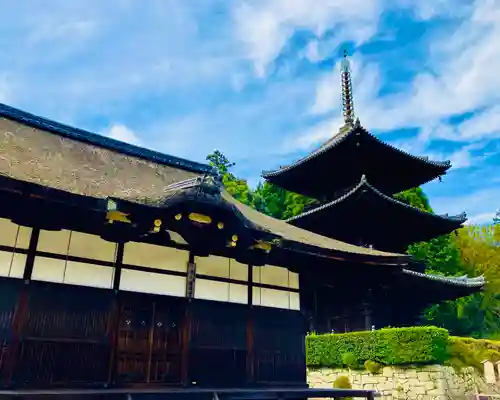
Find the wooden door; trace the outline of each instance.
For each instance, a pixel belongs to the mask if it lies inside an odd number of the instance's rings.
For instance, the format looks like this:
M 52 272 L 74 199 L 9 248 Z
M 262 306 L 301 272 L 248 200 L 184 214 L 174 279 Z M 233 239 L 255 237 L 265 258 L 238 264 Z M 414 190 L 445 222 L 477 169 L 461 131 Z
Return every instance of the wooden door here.
M 180 330 L 178 317 L 181 311 L 181 305 L 174 302 L 170 303 L 162 299 L 149 296 L 143 297 L 133 296 L 121 300 L 117 337 L 117 344 L 115 360 L 116 364 L 115 371 L 117 383 L 122 384 L 176 383 L 180 382 L 181 368 Z

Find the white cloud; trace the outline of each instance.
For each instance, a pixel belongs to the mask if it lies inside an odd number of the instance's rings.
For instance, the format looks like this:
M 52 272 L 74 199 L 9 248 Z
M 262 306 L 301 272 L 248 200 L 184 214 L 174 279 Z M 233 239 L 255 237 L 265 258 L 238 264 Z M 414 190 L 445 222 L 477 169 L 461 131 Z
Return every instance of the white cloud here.
M 487 224 L 492 223 L 493 219 L 495 216 L 495 212 L 492 212 L 488 213 L 482 213 L 473 215 L 467 219 L 466 224 L 468 225 L 476 225 Z
M 134 131 L 122 124 L 115 124 L 110 127 L 110 129 L 106 132 L 106 136 L 110 137 L 110 138 L 131 144 L 136 145 L 141 145 L 141 141 Z
M 494 214 L 496 209 L 498 209 L 500 196 L 500 187 L 492 187 L 474 191 L 461 196 L 437 196 L 431 199 L 431 204 L 435 212 L 439 214 L 449 213 L 451 215 L 458 214 L 464 211 L 472 218 L 477 215 L 484 214 Z
M 204 85 L 231 85 L 234 80 L 233 74 L 238 74 L 238 85 L 245 81 L 245 70 L 240 68 L 236 40 L 228 32 L 230 20 L 218 21 L 213 24 L 204 24 L 215 19 L 208 15 L 218 0 L 204 2 L 195 6 L 182 0 L 150 0 L 146 8 L 141 1 L 118 0 L 102 1 L 94 0 L 62 2 L 56 0 L 12 2 L 0 0 L 0 23 L 2 27 L 0 63 L 0 76 L 7 74 L 12 91 L 16 94 L 15 106 L 58 119 L 71 108 L 70 114 L 85 115 L 87 110 L 109 111 L 117 103 L 132 102 L 142 96 L 161 95 Z
M 13 94 L 9 85 L 8 80 L 6 76 L 5 77 L 0 74 L 0 102 L 4 103 L 8 103 L 11 99 Z
M 473 7 L 462 7 L 460 11 L 454 10 L 455 2 L 443 1 L 421 4 L 415 12 L 424 19 L 447 13 L 456 18 L 463 17 L 465 10 L 469 13 L 459 25 L 452 25 L 451 31 L 441 31 L 436 35 L 427 37 L 429 56 L 426 66 L 422 65 L 422 71 L 403 90 L 381 97 L 377 94 L 382 84 L 379 78 L 379 66 L 360 57 L 353 59 L 353 77 L 355 81 L 361 73 L 364 83 L 354 87 L 354 98 L 355 110 L 368 129 L 379 131 L 389 131 L 401 128 L 420 128 L 425 138 L 424 142 L 436 138 L 467 143 L 500 137 L 500 107 L 494 104 L 500 100 L 500 80 L 497 75 L 500 70 L 500 53 L 498 49 L 498 37 L 500 37 L 500 0 L 478 0 L 473 3 Z M 339 89 L 338 66 L 334 71 L 320 79 L 317 85 L 316 96 L 312 109 L 316 114 L 339 110 L 340 101 L 338 97 Z M 455 127 L 449 124 L 446 119 L 466 112 L 478 112 L 471 119 Z M 296 142 L 310 145 L 311 141 L 298 138 Z M 324 137 L 315 133 L 312 135 L 319 140 Z M 310 132 L 305 132 L 304 136 L 310 136 Z
M 264 76 L 268 70 L 270 65 L 276 58 L 286 43 L 291 37 L 296 29 L 307 29 L 313 32 L 317 37 L 321 37 L 327 30 L 336 29 L 335 43 L 339 44 L 346 40 L 361 44 L 373 36 L 377 31 L 378 22 L 383 9 L 382 1 L 376 0 L 367 2 L 363 0 L 350 0 L 348 7 L 344 0 L 317 0 L 313 2 L 306 0 L 259 0 L 251 2 L 245 2 L 235 9 L 234 14 L 237 36 L 245 45 L 248 59 L 252 61 L 257 75 Z M 309 53 L 312 58 L 320 56 L 312 47 Z

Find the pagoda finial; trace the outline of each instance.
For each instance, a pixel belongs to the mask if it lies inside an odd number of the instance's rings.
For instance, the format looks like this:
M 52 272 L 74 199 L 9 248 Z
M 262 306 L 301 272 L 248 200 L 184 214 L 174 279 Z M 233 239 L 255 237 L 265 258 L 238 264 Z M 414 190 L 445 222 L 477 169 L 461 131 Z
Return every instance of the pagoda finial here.
M 346 50 L 344 50 L 344 57 L 341 64 L 341 74 L 342 96 L 342 101 L 344 120 L 346 125 L 352 125 L 355 117 L 354 113 L 352 91 L 351 73 L 349 60 L 348 59 L 348 55 Z

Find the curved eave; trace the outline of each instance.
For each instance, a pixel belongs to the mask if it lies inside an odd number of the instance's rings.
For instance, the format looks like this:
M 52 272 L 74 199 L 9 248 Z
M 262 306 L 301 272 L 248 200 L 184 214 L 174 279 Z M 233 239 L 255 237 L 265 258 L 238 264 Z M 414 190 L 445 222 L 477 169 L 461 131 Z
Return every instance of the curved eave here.
M 441 215 L 432 214 L 407 204 L 385 194 L 380 191 L 370 184 L 364 174 L 357 185 L 340 197 L 334 200 L 289 219 L 285 222 L 293 223 L 310 215 L 319 213 L 329 209 L 331 209 L 340 204 L 347 201 L 364 190 L 368 190 L 377 196 L 382 200 L 390 203 L 397 207 L 400 207 L 416 214 L 435 219 L 444 223 L 450 225 L 451 231 L 460 227 L 467 219 L 465 212 L 455 216 Z
M 444 174 L 451 166 L 451 161 L 447 160 L 443 161 L 439 161 L 431 160 L 427 157 L 414 155 L 393 146 L 381 140 L 373 135 L 360 125 L 358 119 L 358 123 L 350 127 L 350 129 L 340 132 L 330 139 L 316 150 L 291 164 L 282 167 L 276 170 L 264 171 L 262 173 L 262 178 L 267 179 L 281 175 L 323 154 L 328 152 L 336 147 L 353 135 L 360 133 L 375 141 L 381 145 L 397 153 L 426 165 L 432 166 L 441 169 L 440 174 Z
M 222 191 L 222 198 L 235 207 L 254 225 L 265 231 L 273 234 L 281 238 L 285 248 L 292 250 L 296 250 L 302 253 L 319 256 L 323 255 L 327 258 L 342 260 L 342 254 L 346 257 L 352 256 L 357 257 L 361 257 L 364 263 L 373 264 L 394 265 L 403 266 L 408 264 L 410 257 L 403 254 L 380 251 L 353 245 L 334 239 L 329 238 L 294 226 L 284 221 L 270 217 L 255 210 L 238 201 L 234 198 L 224 189 Z
M 5 118 L 38 129 L 81 142 L 93 145 L 123 154 L 144 159 L 153 162 L 178 168 L 197 173 L 216 174 L 215 169 L 208 165 L 199 163 L 136 146 L 80 129 L 76 128 L 22 111 L 4 104 L 0 103 L 0 118 Z
M 458 277 L 451 277 L 440 275 L 422 273 L 404 268 L 401 270 L 403 274 L 426 280 L 436 282 L 455 287 L 469 290 L 472 292 L 479 291 L 483 289 L 486 283 L 484 276 L 473 277 L 471 278 L 465 275 Z

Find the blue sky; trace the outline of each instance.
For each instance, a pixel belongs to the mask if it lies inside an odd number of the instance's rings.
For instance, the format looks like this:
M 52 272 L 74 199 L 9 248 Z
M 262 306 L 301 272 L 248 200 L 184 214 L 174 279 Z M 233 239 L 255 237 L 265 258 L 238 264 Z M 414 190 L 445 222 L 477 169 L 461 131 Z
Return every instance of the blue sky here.
M 342 123 L 338 65 L 344 47 L 352 54 L 355 111 L 364 126 L 382 139 L 413 153 L 437 159 L 450 159 L 455 167 L 442 181 L 424 186 L 437 213 L 467 211 L 472 222 L 488 222 L 500 204 L 500 0 L 461 1 L 457 0 L 142 0 L 0 0 L 0 101 L 33 113 L 167 153 L 199 161 L 216 148 L 236 162 L 235 173 L 255 185 L 262 169 L 272 169 L 300 157 L 334 134 Z

